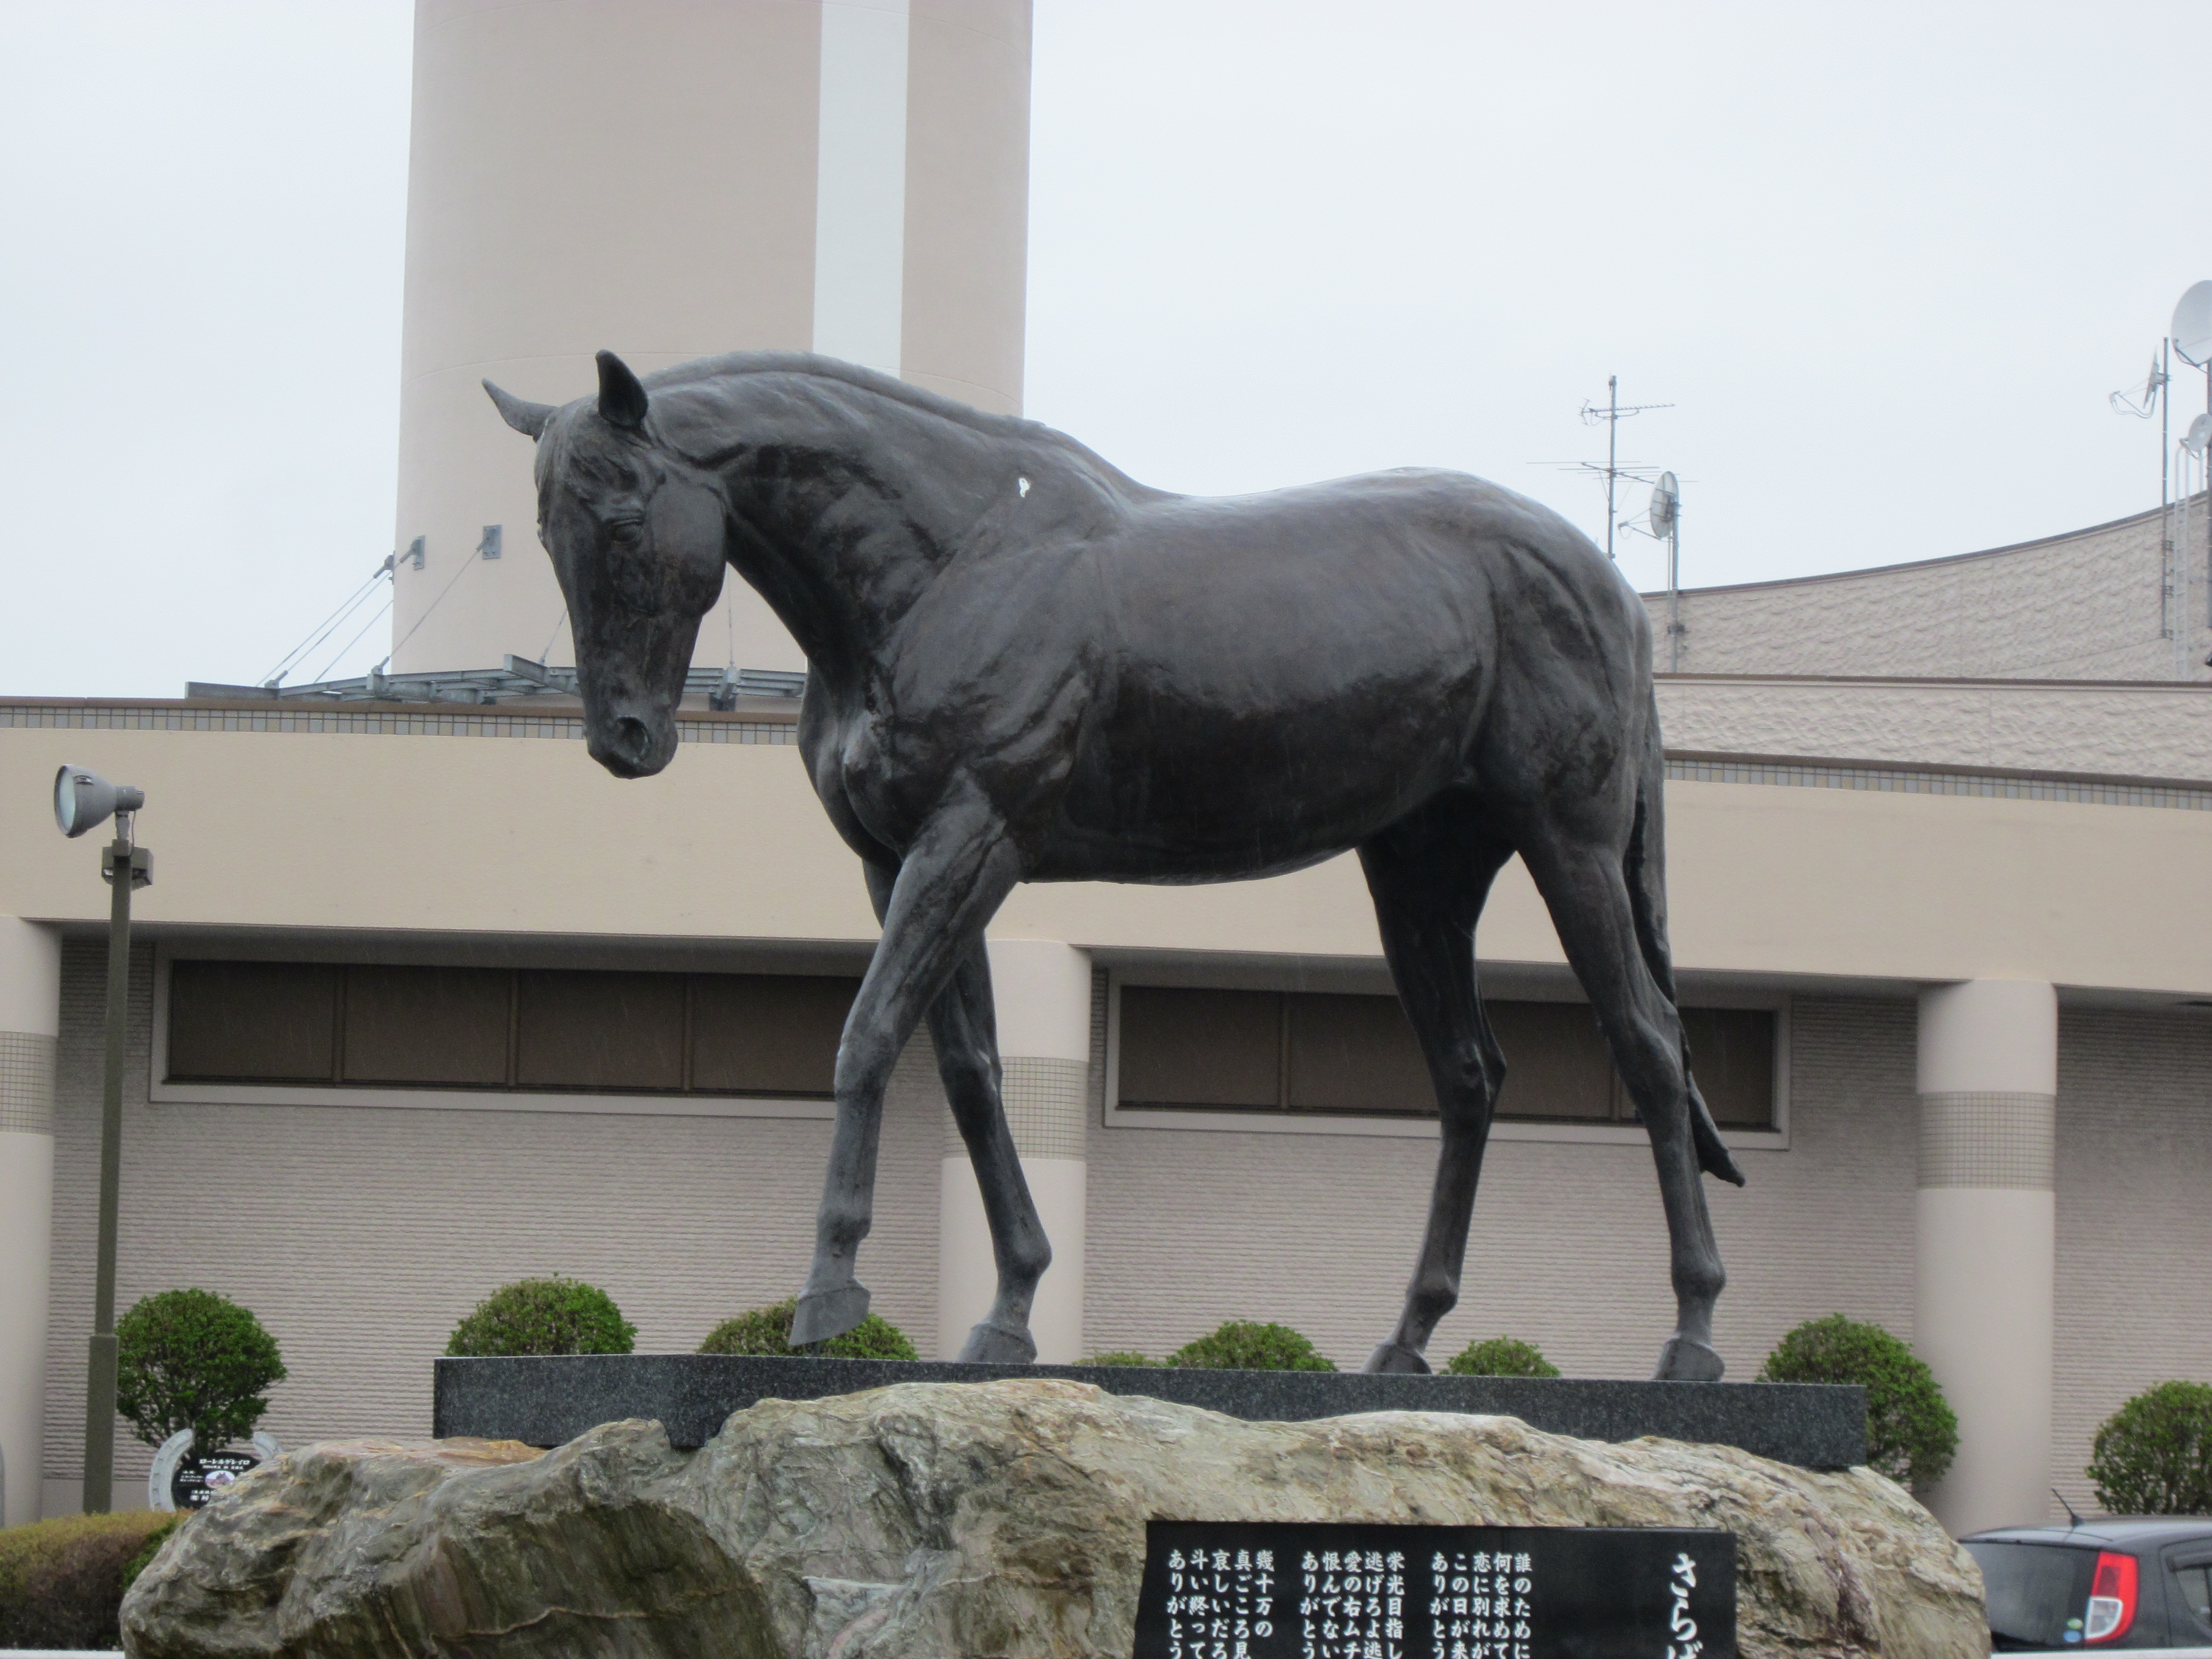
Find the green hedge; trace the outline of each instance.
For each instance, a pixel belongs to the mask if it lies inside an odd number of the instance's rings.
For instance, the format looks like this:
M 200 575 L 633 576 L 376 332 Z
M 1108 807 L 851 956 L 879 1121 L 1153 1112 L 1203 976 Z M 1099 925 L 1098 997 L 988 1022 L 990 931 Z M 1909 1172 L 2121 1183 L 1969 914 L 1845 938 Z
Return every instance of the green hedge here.
M 113 1514 L 70 1516 L 0 1530 L 0 1648 L 119 1649 L 118 1615 L 129 1569 L 142 1554 L 150 1536 L 173 1528 L 179 1518 L 165 1511 L 131 1510 Z
M 1454 1375 L 1498 1376 L 1555 1377 L 1561 1375 L 1559 1368 L 1549 1363 L 1535 1346 L 1513 1338 L 1502 1336 L 1474 1342 L 1447 1363 L 1446 1370 Z
M 627 1353 L 632 1351 L 636 1328 L 624 1320 L 611 1296 L 595 1286 L 557 1276 L 515 1281 L 495 1291 L 458 1324 L 448 1342 L 447 1354 L 456 1356 L 497 1356 Z
M 1085 1363 L 1094 1366 L 1114 1367 L 1156 1367 L 1159 1363 L 1139 1352 L 1133 1351 L 1107 1351 L 1094 1355 Z
M 717 1325 L 697 1350 L 702 1353 L 788 1357 L 804 1355 L 841 1358 L 915 1360 L 920 1357 L 915 1346 L 900 1328 L 871 1312 L 854 1328 L 818 1344 L 794 1348 L 786 1340 L 798 1304 L 796 1296 L 775 1304 L 750 1310 Z
M 146 1443 L 157 1447 L 181 1429 L 192 1429 L 196 1450 L 210 1454 L 250 1436 L 269 1404 L 264 1390 L 287 1376 L 277 1345 L 250 1310 L 216 1294 L 194 1288 L 158 1292 L 135 1304 L 117 1323 L 118 1359 L 117 1407 Z
M 1924 1486 L 1938 1480 L 1951 1464 L 1958 1442 L 1958 1422 L 1928 1366 L 1901 1340 L 1881 1327 L 1835 1314 L 1804 1323 L 1786 1334 L 1761 1367 L 1761 1381 L 1859 1384 L 1866 1389 L 1868 1463 L 1879 1472 L 1908 1486 Z
M 1170 1354 L 1164 1363 L 1171 1368 L 1229 1369 L 1309 1371 L 1334 1371 L 1335 1364 L 1316 1351 L 1310 1340 L 1295 1330 L 1281 1324 L 1231 1321 Z
M 2212 1385 L 2169 1380 L 2131 1398 L 2099 1429 L 2093 1443 L 2093 1457 L 2086 1470 L 2106 1512 L 2117 1515 L 2212 1515 Z

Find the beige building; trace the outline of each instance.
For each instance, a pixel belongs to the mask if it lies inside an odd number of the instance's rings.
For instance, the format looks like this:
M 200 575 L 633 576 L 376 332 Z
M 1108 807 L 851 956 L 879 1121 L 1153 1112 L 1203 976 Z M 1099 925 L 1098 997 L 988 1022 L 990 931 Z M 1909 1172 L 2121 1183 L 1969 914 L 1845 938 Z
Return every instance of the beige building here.
M 560 1272 L 608 1288 L 652 1350 L 690 1350 L 719 1319 L 792 1293 L 804 1273 L 829 1129 L 827 1070 L 840 1010 L 875 934 L 855 862 L 826 825 L 793 746 L 796 702 L 720 672 L 804 669 L 758 607 L 707 635 L 678 760 L 658 778 L 620 783 L 587 760 L 572 697 L 503 664 L 558 664 L 557 596 L 532 541 L 524 453 L 473 386 L 489 371 L 526 397 L 574 395 L 600 344 L 648 366 L 732 345 L 815 343 L 998 408 L 1018 404 L 1027 10 L 1023 4 L 522 6 L 428 0 L 420 7 L 401 513 L 400 604 L 392 678 L 283 696 L 0 703 L 0 1434 L 9 1522 L 76 1503 L 94 1222 L 106 903 L 94 848 L 53 832 L 47 791 L 64 760 L 144 787 L 156 883 L 137 896 L 118 1301 L 198 1285 L 252 1306 L 287 1357 L 267 1425 L 282 1441 L 428 1432 L 430 1365 L 458 1318 L 502 1281 Z M 2176 643 L 2155 517 L 1960 559 L 1684 596 L 1684 673 L 1662 678 L 1674 937 L 1702 1073 L 1750 1184 L 1710 1190 L 1730 1279 L 1717 1334 L 1739 1379 L 1797 1322 L 1841 1310 L 1914 1340 L 1960 1407 L 1965 1442 L 1936 1506 L 1955 1528 L 2041 1516 L 2054 1483 L 2084 1508 L 2088 1437 L 2126 1396 L 2166 1376 L 2212 1377 L 2212 1335 L 2185 1291 L 2211 1253 L 2212 700 L 2201 631 Z M 1436 1142 L 1352 859 L 1286 878 L 1212 888 L 1023 887 L 992 928 L 1011 1119 L 1057 1251 L 1037 1322 L 1045 1358 L 1171 1349 L 1232 1316 L 1287 1322 L 1351 1367 L 1389 1330 L 1419 1231 Z M 1647 1375 L 1672 1312 L 1656 1183 L 1540 903 L 1516 865 L 1501 880 L 1477 943 L 1512 1071 L 1477 1206 L 1463 1297 L 1430 1352 L 1510 1333 L 1579 1375 Z M 921 1037 L 893 1087 L 863 1281 L 927 1354 L 950 1352 L 987 1287 L 973 1188 Z M 604 198 L 538 189 L 539 168 L 585 169 L 633 123 L 744 197 L 745 237 L 627 198 L 639 174 L 601 161 Z M 749 94 L 710 119 L 702 86 L 701 58 L 732 66 Z M 151 1455 L 120 1431 L 119 1494 Z

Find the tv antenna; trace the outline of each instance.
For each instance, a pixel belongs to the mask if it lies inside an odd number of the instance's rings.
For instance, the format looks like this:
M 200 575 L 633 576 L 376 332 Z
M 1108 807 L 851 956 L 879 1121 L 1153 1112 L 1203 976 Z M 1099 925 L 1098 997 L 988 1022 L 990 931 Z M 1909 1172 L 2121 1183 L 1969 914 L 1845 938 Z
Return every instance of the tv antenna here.
M 1625 521 L 1624 527 L 1668 542 L 1667 592 L 1668 599 L 1668 672 L 1680 672 L 1682 639 L 1686 631 L 1680 617 L 1679 555 L 1679 529 L 1680 513 L 1680 483 L 1675 475 L 1670 471 L 1661 472 L 1653 485 L 1648 507 L 1639 525 L 1635 519 Z
M 1603 470 L 1583 463 L 1580 470 L 1598 473 L 1604 478 L 1607 506 L 1607 556 L 1613 559 L 1617 481 L 1625 471 L 1617 464 L 1617 442 L 1619 422 L 1649 410 L 1674 407 L 1671 403 L 1623 406 L 1618 403 L 1618 375 L 1608 376 L 1608 401 L 1602 408 L 1585 401 L 1579 414 L 1585 424 L 1606 423 L 1608 435 L 1607 461 Z M 2208 293 L 2208 311 L 2212 311 L 2212 293 Z M 2200 285 L 2212 291 L 2212 283 Z

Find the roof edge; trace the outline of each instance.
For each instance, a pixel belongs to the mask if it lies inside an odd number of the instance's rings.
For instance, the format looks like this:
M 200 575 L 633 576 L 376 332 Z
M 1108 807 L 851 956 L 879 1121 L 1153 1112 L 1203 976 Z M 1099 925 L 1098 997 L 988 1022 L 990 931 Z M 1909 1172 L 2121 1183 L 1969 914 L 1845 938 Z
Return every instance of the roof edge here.
M 1654 681 L 1658 684 L 1683 685 L 1707 683 L 1721 684 L 1798 686 L 1834 685 L 1860 687 L 2153 691 L 2199 693 L 2212 692 L 2212 682 L 2138 679 L 2094 680 L 1916 676 L 1861 676 L 1814 673 L 1804 674 L 1654 672 Z
M 1709 764 L 1735 764 L 1797 769 L 1828 769 L 1928 775 L 1959 776 L 2099 787 L 2183 791 L 2198 794 L 2212 789 L 2212 780 L 2163 777 L 1866 758 L 1668 749 L 1664 750 L 1667 761 Z

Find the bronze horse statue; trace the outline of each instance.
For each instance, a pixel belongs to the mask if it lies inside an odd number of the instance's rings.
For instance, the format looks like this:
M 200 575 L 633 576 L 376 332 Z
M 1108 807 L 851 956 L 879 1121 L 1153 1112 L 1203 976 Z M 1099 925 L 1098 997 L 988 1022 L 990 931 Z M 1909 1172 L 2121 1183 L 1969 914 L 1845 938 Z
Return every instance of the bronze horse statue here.
M 639 376 L 602 351 L 597 394 L 555 408 L 486 387 L 508 424 L 535 440 L 540 532 L 569 607 L 590 754 L 618 777 L 656 774 L 677 751 L 676 712 L 699 627 L 731 565 L 767 599 L 811 666 L 797 736 L 816 791 L 837 831 L 860 859 L 883 933 L 845 1027 L 834 1071 L 836 1118 L 811 1263 L 789 1340 L 815 1343 L 856 1325 L 869 1307 L 854 1262 L 870 1224 L 883 1095 L 896 1059 L 927 1018 L 948 1100 L 974 1164 L 994 1244 L 997 1296 L 960 1357 L 1026 1363 L 1032 1295 L 1051 1257 L 1002 1111 L 985 925 L 1021 881 L 1213 882 L 1286 872 L 1357 849 L 1399 997 L 1423 1050 L 1441 1109 L 1441 1149 L 1425 1232 L 1399 1322 L 1367 1369 L 1419 1372 L 1435 1324 L 1455 1304 L 1481 1158 L 1505 1063 L 1480 1004 L 1473 935 L 1492 878 L 1517 852 L 1539 889 L 1651 1140 L 1669 1237 L 1678 1322 L 1660 1352 L 1658 1378 L 1717 1378 L 1711 1316 L 1724 1278 L 1698 1175 L 1742 1181 L 1691 1079 L 1666 937 L 1661 750 L 1644 606 L 1590 541 L 1548 509 L 1468 475 L 1411 469 L 1233 499 L 1186 497 L 1144 487 L 1056 430 L 972 409 L 864 368 L 807 354 L 738 353 Z

